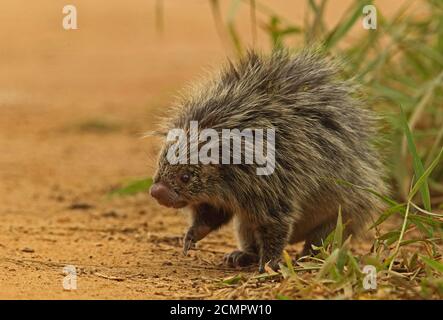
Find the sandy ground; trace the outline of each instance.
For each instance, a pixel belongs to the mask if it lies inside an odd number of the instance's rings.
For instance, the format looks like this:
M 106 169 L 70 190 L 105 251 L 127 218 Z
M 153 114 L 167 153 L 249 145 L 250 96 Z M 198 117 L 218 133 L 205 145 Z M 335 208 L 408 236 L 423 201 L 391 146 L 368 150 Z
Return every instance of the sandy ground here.
M 0 264 L 0 298 L 30 298 L 34 299 L 61 298 L 122 298 L 126 299 L 203 298 L 217 297 L 219 279 L 238 273 L 219 264 L 224 254 L 235 248 L 235 241 L 229 227 L 207 238 L 187 258 L 181 255 L 181 237 L 187 224 L 186 218 L 178 211 L 161 208 L 145 194 L 128 197 L 107 197 L 108 192 L 123 182 L 135 178 L 150 176 L 154 169 L 154 159 L 159 147 L 157 141 L 139 138 L 142 132 L 153 128 L 157 116 L 166 109 L 177 89 L 202 74 L 202 70 L 221 61 L 227 53 L 215 32 L 207 1 L 165 1 L 165 29 L 161 37 L 155 30 L 154 1 L 139 0 L 129 1 L 80 0 L 69 2 L 78 6 L 79 30 L 66 31 L 61 28 L 63 1 L 45 0 L 36 1 L 6 0 L 0 6 Z M 275 9 L 289 19 L 302 19 L 303 9 L 299 2 L 272 1 Z M 63 268 L 66 264 L 75 266 L 77 273 L 77 290 L 63 290 Z M 246 41 L 250 41 L 248 11 L 242 10 L 238 19 Z M 335 1 L 337 7 L 331 9 L 330 23 L 338 19 L 348 1 Z M 260 37 L 258 46 L 265 46 L 266 38 Z

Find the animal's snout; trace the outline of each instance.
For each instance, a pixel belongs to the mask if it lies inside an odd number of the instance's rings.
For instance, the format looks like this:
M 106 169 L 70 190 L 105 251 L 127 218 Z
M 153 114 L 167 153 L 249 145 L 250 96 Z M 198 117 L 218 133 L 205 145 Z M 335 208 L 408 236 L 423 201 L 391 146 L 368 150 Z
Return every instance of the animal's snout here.
M 159 204 L 167 207 L 171 207 L 179 209 L 184 207 L 188 204 L 184 199 L 179 196 L 175 191 L 170 188 L 165 183 L 159 182 L 151 186 L 150 191 L 151 196 L 156 199 Z
M 160 204 L 167 205 L 171 201 L 170 196 L 170 191 L 168 187 L 164 184 L 160 182 L 161 183 L 155 183 L 155 184 L 151 186 L 150 191 L 151 196 L 157 200 Z

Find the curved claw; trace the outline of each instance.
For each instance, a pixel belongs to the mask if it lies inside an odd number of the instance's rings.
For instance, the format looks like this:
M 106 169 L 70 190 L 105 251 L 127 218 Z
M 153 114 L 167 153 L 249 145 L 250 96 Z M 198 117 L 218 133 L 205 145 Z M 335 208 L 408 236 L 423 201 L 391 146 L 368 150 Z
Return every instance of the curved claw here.
M 192 248 L 195 247 L 195 244 L 202 239 L 208 234 L 211 232 L 211 228 L 209 226 L 205 225 L 194 225 L 189 228 L 184 238 L 183 245 L 183 252 L 186 257 L 188 251 Z
M 186 257 L 188 252 L 191 248 L 195 247 L 195 243 L 193 237 L 188 233 L 187 233 L 184 239 L 183 244 L 183 253 Z

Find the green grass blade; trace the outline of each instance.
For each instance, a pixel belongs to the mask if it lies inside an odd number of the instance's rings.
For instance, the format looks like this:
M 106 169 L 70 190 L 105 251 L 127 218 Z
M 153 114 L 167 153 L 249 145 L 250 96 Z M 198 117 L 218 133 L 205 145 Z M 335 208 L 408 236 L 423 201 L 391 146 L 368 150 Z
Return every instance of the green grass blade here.
M 368 192 L 374 195 L 386 203 L 391 206 L 398 206 L 399 204 L 394 200 L 389 197 L 381 195 L 381 194 L 376 191 L 372 189 L 359 186 L 344 180 L 338 179 L 334 179 L 334 181 L 338 184 L 346 186 L 360 189 Z
M 342 218 L 341 207 L 339 207 L 338 214 L 337 222 L 335 230 L 334 235 L 332 246 L 332 251 L 334 251 L 336 249 L 341 248 L 343 241 L 343 233 L 344 227 L 342 222 Z
M 372 229 L 378 226 L 386 220 L 395 213 L 400 212 L 400 213 L 404 213 L 406 205 L 407 204 L 399 204 L 389 208 L 381 214 L 375 222 L 371 225 L 370 229 Z
M 409 150 L 412 156 L 415 175 L 417 177 L 419 177 L 419 180 L 422 179 L 418 185 L 416 182 L 415 186 L 420 189 L 420 191 L 423 203 L 426 210 L 430 211 L 432 210 L 431 205 L 430 194 L 428 185 L 427 180 L 427 176 L 424 176 L 425 171 L 421 160 L 416 148 L 413 137 L 412 133 L 410 130 L 406 116 L 404 113 L 402 108 L 400 106 L 401 113 L 401 117 L 403 128 L 406 138 Z M 413 187 L 411 194 L 414 189 Z
M 151 178 L 149 178 L 145 179 L 135 180 L 118 189 L 114 190 L 109 193 L 110 196 L 116 196 L 114 195 L 122 196 L 133 195 L 139 193 L 148 191 L 153 182 Z
M 287 268 L 291 275 L 294 275 L 295 273 L 291 258 L 286 250 L 284 250 L 283 253 L 283 257 L 284 261 L 286 264 Z
M 420 255 L 420 257 L 423 261 L 424 262 L 430 267 L 435 270 L 441 273 L 443 273 L 443 263 L 440 262 L 432 259 L 428 257 Z
M 362 2 L 357 0 L 354 6 L 352 13 L 348 16 L 341 19 L 337 24 L 337 25 L 327 37 L 325 41 L 325 45 L 326 49 L 330 49 L 336 45 L 350 30 L 361 17 L 362 13 L 362 10 L 364 6 L 372 3 L 372 1 Z
M 423 184 L 426 187 L 429 204 L 428 203 L 429 209 L 426 208 L 426 204 L 423 200 L 425 208 L 427 211 L 431 211 L 430 199 L 428 185 L 427 180 L 429 176 L 435 168 L 439 163 L 442 157 L 443 153 L 443 148 L 442 148 L 437 156 L 427 169 L 423 172 L 411 190 L 409 197 L 410 201 L 417 192 L 418 190 L 423 188 Z
M 339 249 L 335 249 L 331 254 L 324 262 L 316 276 L 316 279 L 319 280 L 325 277 L 331 270 L 331 269 L 335 267 L 337 260 L 339 256 L 340 251 Z
M 244 280 L 244 277 L 242 273 L 236 275 L 229 277 L 228 277 L 222 280 L 222 283 L 228 285 L 233 285 L 237 284 L 243 280 Z

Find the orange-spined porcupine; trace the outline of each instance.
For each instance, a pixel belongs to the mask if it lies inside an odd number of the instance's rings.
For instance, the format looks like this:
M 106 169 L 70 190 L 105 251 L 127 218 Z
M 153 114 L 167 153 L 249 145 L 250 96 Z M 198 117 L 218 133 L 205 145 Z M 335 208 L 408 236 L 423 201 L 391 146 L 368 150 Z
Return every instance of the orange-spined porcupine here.
M 385 188 L 381 178 L 381 164 L 371 142 L 374 137 L 374 115 L 357 99 L 353 98 L 355 88 L 351 81 L 339 80 L 337 65 L 313 50 L 304 50 L 295 56 L 281 50 L 266 57 L 252 51 L 236 63 L 230 63 L 209 79 L 185 93 L 172 112 L 173 116 L 166 122 L 165 129 L 180 128 L 189 134 L 191 121 L 198 121 L 198 131 L 209 127 L 221 133 L 222 129 L 274 128 L 275 132 L 275 170 L 270 175 L 257 175 L 257 164 L 213 164 L 170 164 L 167 155 L 174 141 L 166 142 L 160 155 L 151 194 L 162 205 L 178 208 L 190 207 L 192 222 L 184 240 L 184 250 L 234 218 L 240 249 L 225 256 L 225 261 L 232 266 L 243 266 L 259 262 L 259 268 L 262 272 L 266 263 L 275 269 L 286 244 L 305 240 L 304 253 L 309 253 L 313 245 L 321 245 L 322 241 L 335 227 L 340 207 L 347 234 L 356 234 L 372 214 L 382 207 L 377 197 L 363 189 L 368 188 L 383 192 Z M 338 183 L 339 179 L 363 188 L 350 187 Z

